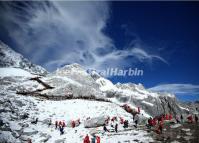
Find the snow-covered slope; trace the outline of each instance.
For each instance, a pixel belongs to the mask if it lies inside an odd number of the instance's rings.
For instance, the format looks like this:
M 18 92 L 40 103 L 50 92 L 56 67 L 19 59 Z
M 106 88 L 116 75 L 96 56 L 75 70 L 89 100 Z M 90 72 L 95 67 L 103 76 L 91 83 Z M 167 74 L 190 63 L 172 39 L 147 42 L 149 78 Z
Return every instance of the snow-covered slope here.
M 113 84 L 111 81 L 100 76 L 95 72 L 92 72 L 91 75 L 96 81 L 96 83 L 101 87 L 99 87 L 101 91 L 103 91 L 110 100 L 119 104 L 128 104 L 133 108 L 141 107 L 143 113 L 147 116 L 149 115 L 154 116 L 164 113 L 169 113 L 178 114 L 183 112 L 179 105 L 178 107 L 178 102 L 173 94 L 167 93 L 159 93 L 150 91 L 144 88 L 145 87 L 141 84 L 136 85 L 138 84 L 129 83 L 121 84 L 122 83 Z
M 30 73 L 35 74 L 42 75 L 46 75 L 48 73 L 45 69 L 40 66 L 33 64 L 25 58 L 20 54 L 16 52 L 9 47 L 7 45 L 0 41 L 0 67 L 11 67 L 20 68 L 30 72 Z
M 1 142 L 5 142 L 12 143 L 14 142 L 18 143 L 25 142 L 29 139 L 36 143 L 45 142 L 51 143 L 56 142 L 79 143 L 83 142 L 83 137 L 87 134 L 91 135 L 91 134 L 95 133 L 101 137 L 101 142 L 111 143 L 137 139 L 144 142 L 153 141 L 151 137 L 144 131 L 134 130 L 124 131 L 123 127 L 119 125 L 120 134 L 113 135 L 115 133 L 105 134 L 102 135 L 103 127 L 93 128 L 84 128 L 84 122 L 89 118 L 108 117 L 122 117 L 132 122 L 132 115 L 124 111 L 121 107 L 116 104 L 107 102 L 92 101 L 86 100 L 73 100 L 59 101 L 41 100 L 37 98 L 26 96 L 21 96 L 17 95 L 15 91 L 25 88 L 31 91 L 44 88 L 36 82 L 31 80 L 27 77 L 15 77 L 9 77 L 0 77 L 1 88 L 0 91 L 0 124 L 0 138 Z M 71 123 L 72 120 L 80 119 L 81 125 L 75 128 L 67 127 L 66 126 L 64 135 L 60 135 L 59 129 L 55 129 L 54 121 L 65 121 L 67 125 Z M 35 124 L 30 123 L 36 119 L 34 118 L 38 118 L 39 123 Z M 52 121 L 52 125 L 48 125 L 50 119 Z M 72 81 L 66 78 L 66 80 L 72 83 L 75 81 Z M 111 128 L 109 125 L 108 127 L 110 130 Z M 130 137 L 134 134 L 134 137 Z M 76 82 L 73 84 L 77 84 Z
M 181 114 L 184 110 L 183 106 L 177 102 L 173 94 L 151 92 L 144 88 L 141 84 L 137 85 L 132 83 L 122 84 L 120 83 L 114 84 L 109 80 L 100 76 L 95 72 L 88 74 L 84 68 L 77 64 L 67 65 L 53 72 L 39 78 L 34 74 L 41 75 L 48 73 L 44 69 L 39 66 L 33 64 L 12 50 L 4 44 L 0 43 L 0 110 L 0 142 L 14 142 L 18 143 L 25 142 L 31 137 L 32 142 L 47 142 L 51 143 L 54 142 L 81 143 L 85 135 L 95 133 L 101 137 L 101 142 L 111 143 L 124 142 L 134 142 L 134 140 L 138 140 L 141 142 L 148 142 L 153 141 L 147 132 L 132 128 L 132 114 L 127 113 L 120 105 L 127 104 L 132 108 L 137 109 L 137 107 L 141 107 L 141 115 L 144 122 L 146 117 L 159 115 L 165 113 Z M 92 121 L 100 120 L 109 117 L 122 117 L 129 120 L 131 126 L 130 130 L 125 131 L 119 123 L 119 134 L 112 133 L 104 134 L 102 126 L 95 128 L 86 128 L 84 123 L 88 124 Z M 55 129 L 54 122 L 57 120 L 64 121 L 70 124 L 71 120 L 76 120 L 80 118 L 81 124 L 75 128 L 66 127 L 64 135 L 60 136 L 59 131 Z M 36 118 L 40 119 L 39 120 L 38 124 L 30 124 Z M 72 95 L 70 100 L 62 100 L 67 95 Z M 53 125 L 48 126 L 49 119 L 52 120 Z M 32 97 L 30 96 L 38 96 L 38 98 Z M 54 101 L 58 99 L 60 101 Z
M 9 76 L 7 77 L 12 76 L 17 76 L 28 77 L 32 77 L 33 75 L 27 71 L 24 70 L 19 68 L 14 68 L 10 67 L 8 68 L 0 68 L 0 77 L 4 77 Z

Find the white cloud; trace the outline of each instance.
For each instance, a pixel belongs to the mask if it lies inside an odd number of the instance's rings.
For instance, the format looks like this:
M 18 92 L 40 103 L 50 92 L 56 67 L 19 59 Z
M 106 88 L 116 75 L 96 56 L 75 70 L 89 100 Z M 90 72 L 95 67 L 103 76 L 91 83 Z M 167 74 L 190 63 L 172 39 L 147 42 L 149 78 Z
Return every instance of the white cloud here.
M 161 84 L 154 87 L 148 89 L 152 91 L 167 92 L 172 93 L 178 95 L 197 95 L 198 97 L 199 93 L 199 85 L 187 84 Z
M 132 62 L 127 62 L 125 58 L 132 57 L 139 62 L 152 62 L 154 58 L 166 64 L 168 62 L 158 55 L 149 54 L 145 49 L 140 46 L 139 41 L 135 41 L 135 45 L 131 47 L 128 47 L 124 50 L 118 50 L 111 38 L 104 34 L 103 31 L 106 27 L 106 24 L 109 18 L 110 7 L 108 2 L 60 2 L 52 1 L 50 2 L 41 2 L 23 3 L 23 5 L 15 3 L 5 3 L 4 7 L 1 11 L 1 17 L 3 25 L 7 30 L 10 36 L 17 44 L 19 49 L 34 62 L 42 65 L 50 70 L 53 70 L 62 65 L 72 63 L 78 63 L 88 68 L 102 69 L 108 66 L 110 67 L 118 66 L 122 67 L 129 66 Z

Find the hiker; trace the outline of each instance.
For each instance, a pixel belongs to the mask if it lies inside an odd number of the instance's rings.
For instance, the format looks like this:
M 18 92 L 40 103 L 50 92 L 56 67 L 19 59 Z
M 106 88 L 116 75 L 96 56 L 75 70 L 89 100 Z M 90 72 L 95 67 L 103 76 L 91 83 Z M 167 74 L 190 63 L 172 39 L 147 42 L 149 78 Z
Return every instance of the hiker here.
M 157 123 L 157 119 L 155 117 L 152 121 L 153 126 L 155 126 Z
M 165 116 L 165 120 L 169 120 L 169 115 L 167 113 Z
M 140 107 L 138 107 L 138 114 L 140 114 Z
M 118 124 L 116 122 L 115 129 L 116 134 L 118 131 Z
M 60 120 L 59 122 L 59 126 L 62 126 L 62 122 Z
M 90 143 L 90 140 L 88 135 L 88 133 L 84 139 L 84 142 L 82 143 Z
M 94 134 L 93 137 L 91 139 L 91 143 L 95 143 L 96 137 Z
M 108 125 L 110 120 L 110 117 L 109 117 L 105 120 L 105 124 Z
M 64 127 L 62 126 L 60 126 L 59 130 L 60 128 L 60 135 L 63 135 L 64 133 Z
M 57 129 L 58 125 L 58 121 L 55 121 L 55 129 Z
M 169 114 L 169 120 L 172 120 L 172 114 Z
M 97 142 L 95 143 L 100 143 L 100 138 L 101 137 L 97 136 L 96 137 Z
M 66 127 L 66 125 L 64 121 L 62 123 L 62 127 Z
M 192 115 L 191 115 L 187 117 L 187 119 L 189 123 L 193 123 L 193 119 Z
M 183 115 L 181 113 L 181 117 L 180 118 L 182 123 L 183 121 Z
M 48 126 L 50 127 L 52 124 L 52 120 L 50 118 L 49 121 Z
M 128 120 L 125 120 L 124 122 L 124 126 L 122 127 L 127 128 L 128 128 Z
M 153 125 L 153 119 L 150 117 L 148 120 L 148 127 L 152 127 Z
M 104 123 L 104 127 L 103 128 L 104 132 L 110 132 L 107 128 L 105 124 Z
M 179 117 L 176 115 L 176 119 L 175 117 L 177 123 L 180 123 Z
M 120 124 L 124 124 L 124 120 L 121 116 L 120 119 Z
M 197 123 L 198 122 L 198 118 L 196 114 L 195 115 L 195 122 Z
M 158 128 L 157 133 L 161 134 L 163 130 L 163 122 L 160 122 Z
M 71 127 L 74 128 L 75 126 L 75 121 L 72 121 L 71 123 Z
M 137 113 L 134 118 L 135 125 L 136 129 L 139 121 L 139 117 Z
M 81 123 L 79 118 L 77 121 L 79 126 Z

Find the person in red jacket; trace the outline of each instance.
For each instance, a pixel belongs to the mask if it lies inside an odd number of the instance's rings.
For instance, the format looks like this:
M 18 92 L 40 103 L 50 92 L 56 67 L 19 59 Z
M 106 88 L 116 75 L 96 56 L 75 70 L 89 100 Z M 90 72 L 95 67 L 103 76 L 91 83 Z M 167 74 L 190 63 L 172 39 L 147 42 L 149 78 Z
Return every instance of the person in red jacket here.
M 140 107 L 138 107 L 138 115 L 140 112 Z
M 59 125 L 61 128 L 62 124 L 62 121 L 59 121 Z
M 187 117 L 187 119 L 189 123 L 193 123 L 193 119 L 192 115 L 191 115 Z
M 71 124 L 72 128 L 76 127 L 75 126 L 75 121 L 72 121 Z
M 88 135 L 88 133 L 84 139 L 84 142 L 82 143 L 90 143 L 90 140 Z
M 155 117 L 152 121 L 153 126 L 156 126 L 157 122 L 157 119 Z
M 169 120 L 172 120 L 172 114 L 169 114 Z
M 97 136 L 96 139 L 97 142 L 95 143 L 100 143 L 100 138 L 101 137 Z
M 62 123 L 62 127 L 66 127 L 66 125 L 64 121 Z
M 120 124 L 124 124 L 124 120 L 121 116 L 120 119 Z
M 152 127 L 153 125 L 153 119 L 151 117 L 148 119 L 148 123 L 149 127 Z

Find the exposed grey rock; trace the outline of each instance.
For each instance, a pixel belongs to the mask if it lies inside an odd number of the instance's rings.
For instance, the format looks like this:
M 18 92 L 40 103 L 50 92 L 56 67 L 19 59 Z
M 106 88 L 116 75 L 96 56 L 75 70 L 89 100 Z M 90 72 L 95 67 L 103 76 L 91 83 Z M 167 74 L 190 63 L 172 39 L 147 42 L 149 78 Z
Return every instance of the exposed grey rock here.
M 53 143 L 65 143 L 65 139 L 58 139 L 60 140 L 55 140 L 55 142 Z
M 28 118 L 29 116 L 29 114 L 27 113 L 22 113 L 24 114 L 20 115 L 20 119 L 24 119 L 23 120 Z
M 101 116 L 103 117 L 97 117 L 89 119 L 84 122 L 84 127 L 87 128 L 92 128 L 102 126 L 106 123 L 104 122 L 109 118 L 107 117 Z
M 48 141 L 52 136 L 45 134 L 47 135 L 40 136 L 44 138 L 45 139 L 43 139 L 39 142 L 43 143 Z
M 40 66 L 36 65 L 32 63 L 21 55 L 22 54 L 17 53 L 5 44 L 4 43 L 0 41 L 0 67 L 15 67 L 23 69 L 28 71 L 34 74 L 42 75 L 46 75 L 48 73 L 45 69 Z
M 23 135 L 25 135 L 30 136 L 38 133 L 38 131 L 32 129 L 26 128 L 25 130 L 24 128 Z

